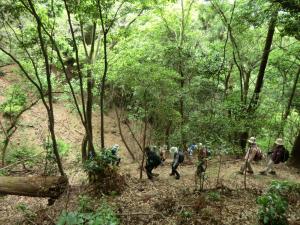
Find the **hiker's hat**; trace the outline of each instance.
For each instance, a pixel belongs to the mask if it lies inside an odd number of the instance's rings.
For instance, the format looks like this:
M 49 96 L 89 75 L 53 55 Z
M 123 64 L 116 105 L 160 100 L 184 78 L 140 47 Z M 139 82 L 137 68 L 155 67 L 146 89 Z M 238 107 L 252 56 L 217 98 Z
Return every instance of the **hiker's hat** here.
M 282 138 L 277 138 L 275 142 L 275 144 L 280 145 L 278 146 L 282 146 L 284 143 Z
M 117 149 L 119 148 L 119 145 L 118 144 L 114 144 L 112 148 Z
M 256 142 L 256 138 L 254 137 L 250 137 L 248 141 L 248 143 L 255 144 Z
M 203 147 L 203 145 L 204 144 L 200 143 L 197 145 L 198 149 L 199 149 Z

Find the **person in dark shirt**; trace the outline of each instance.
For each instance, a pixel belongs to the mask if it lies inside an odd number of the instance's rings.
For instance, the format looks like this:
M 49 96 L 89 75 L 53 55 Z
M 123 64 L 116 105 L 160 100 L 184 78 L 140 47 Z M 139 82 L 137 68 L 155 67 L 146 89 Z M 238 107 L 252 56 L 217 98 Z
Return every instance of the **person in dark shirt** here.
M 152 172 L 153 169 L 157 167 L 161 164 L 161 161 L 160 156 L 159 156 L 152 150 L 151 150 L 149 146 L 147 146 L 144 151 L 145 151 L 146 157 L 146 167 L 145 165 L 146 172 L 148 179 L 152 180 L 154 175 Z
M 173 161 L 171 165 L 172 170 L 170 174 L 170 176 L 176 175 L 175 176 L 176 179 L 180 179 L 180 175 L 177 170 L 178 167 L 180 163 L 182 163 L 184 160 L 184 154 L 182 150 L 178 149 L 174 152 L 174 157 Z
M 266 167 L 263 171 L 260 171 L 260 174 L 265 175 L 266 175 L 268 171 L 271 174 L 275 175 L 277 173 L 273 170 L 274 164 L 278 164 L 283 161 L 282 160 L 284 153 L 286 150 L 284 146 L 284 144 L 283 139 L 279 138 L 277 138 L 275 142 L 275 144 L 274 148 L 270 151 L 270 158 Z

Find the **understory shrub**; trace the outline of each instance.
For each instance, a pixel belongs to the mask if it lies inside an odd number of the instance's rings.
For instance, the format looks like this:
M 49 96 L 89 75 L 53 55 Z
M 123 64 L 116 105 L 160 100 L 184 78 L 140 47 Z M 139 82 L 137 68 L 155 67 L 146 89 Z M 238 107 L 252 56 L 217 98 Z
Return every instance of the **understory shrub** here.
M 258 213 L 260 223 L 266 225 L 288 225 L 287 217 L 287 213 L 289 198 L 290 193 L 300 190 L 299 185 L 287 182 L 288 181 L 273 181 L 265 194 L 257 198 L 257 203 L 260 207 Z
M 120 222 L 116 214 L 112 208 L 105 202 L 104 201 L 102 202 L 100 207 L 99 207 L 94 211 L 93 212 L 90 206 L 88 206 L 91 202 L 91 198 L 81 197 L 80 200 L 80 206 L 78 210 L 78 211 L 69 212 L 63 211 L 59 218 L 57 222 L 57 225 L 100 225 L 98 224 L 105 225 L 116 225 L 120 224 Z
M 10 150 L 6 158 L 6 163 L 9 164 L 14 163 L 18 161 L 24 161 L 24 165 L 31 167 L 35 165 L 39 159 L 36 155 L 37 155 L 37 152 L 35 148 L 24 145 L 25 146 L 19 146 Z
M 26 104 L 27 100 L 26 92 L 16 85 L 10 87 L 5 94 L 5 102 L 3 102 L 0 106 L 0 113 L 1 111 L 4 115 L 5 116 L 10 117 L 14 117 L 18 115 L 24 108 Z
M 116 166 L 118 159 L 115 154 L 112 153 L 111 149 L 103 149 L 95 156 L 91 156 L 84 164 L 84 169 L 89 175 L 89 181 L 94 184 L 97 188 L 99 190 L 106 194 L 110 194 L 111 192 L 120 193 L 124 190 L 126 184 L 124 176 L 120 175 Z

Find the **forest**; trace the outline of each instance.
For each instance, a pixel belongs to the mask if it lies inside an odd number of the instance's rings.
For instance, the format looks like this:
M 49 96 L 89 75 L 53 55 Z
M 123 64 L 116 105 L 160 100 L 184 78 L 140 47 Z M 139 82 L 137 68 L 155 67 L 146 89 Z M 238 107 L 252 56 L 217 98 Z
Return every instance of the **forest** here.
M 190 225 L 230 225 L 234 224 L 253 225 L 300 225 L 300 0 L 48 0 L 0 0 L 0 224 L 33 225 L 114 225 L 124 224 Z

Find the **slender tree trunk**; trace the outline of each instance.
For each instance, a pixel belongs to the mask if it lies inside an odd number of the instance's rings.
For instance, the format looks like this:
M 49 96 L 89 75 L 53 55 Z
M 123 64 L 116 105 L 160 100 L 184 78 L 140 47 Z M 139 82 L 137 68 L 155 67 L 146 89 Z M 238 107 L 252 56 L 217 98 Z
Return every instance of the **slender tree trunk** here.
M 131 127 L 130 126 L 129 122 L 127 121 L 126 120 L 125 124 L 127 127 L 130 133 L 138 146 L 141 151 L 143 152 L 143 148 L 140 143 L 138 139 L 134 133 Z M 142 131 L 142 128 L 141 129 Z
M 117 119 L 118 125 L 119 130 L 122 141 L 124 144 L 128 152 L 133 160 L 134 161 L 136 160 L 134 155 L 127 143 L 122 131 L 121 123 L 120 119 L 120 115 L 119 115 L 117 107 L 115 105 L 115 111 Z
M 92 119 L 92 115 L 93 97 L 92 89 L 93 87 L 93 82 L 92 77 L 88 77 L 87 86 L 87 105 L 86 110 L 87 116 L 86 114 L 87 129 L 88 151 L 88 153 L 95 155 L 95 151 L 93 143 L 93 134 Z
M 262 57 L 258 75 L 257 78 L 254 92 L 248 108 L 248 112 L 254 111 L 257 107 L 259 99 L 259 96 L 261 92 L 263 85 L 264 78 L 265 74 L 265 70 L 268 62 L 269 52 L 270 54 L 271 46 L 273 41 L 273 37 L 275 32 L 275 28 L 277 20 L 278 11 L 275 11 L 272 16 L 269 24 L 267 36 L 266 38 L 265 45 Z
M 165 144 L 167 145 L 167 149 L 171 148 L 170 147 L 169 138 L 172 125 L 172 121 L 169 121 L 166 128 L 165 133 Z
M 107 44 L 107 34 L 108 33 L 104 32 L 103 37 L 103 42 L 104 60 L 104 70 L 100 88 L 100 105 L 101 125 L 100 123 L 101 127 L 101 148 L 103 148 L 105 147 L 104 126 L 104 105 L 105 87 L 106 78 L 107 76 L 108 67 Z
M 147 94 L 145 90 L 144 95 L 144 123 L 143 140 L 143 141 L 142 145 L 143 143 L 142 149 L 143 153 L 141 166 L 140 169 L 140 179 L 142 179 L 143 172 L 145 157 L 145 152 L 146 142 L 147 134 L 148 118 L 147 114 L 148 114 L 147 110 L 147 106 L 146 95 Z
M 291 108 L 292 104 L 295 94 L 299 78 L 300 74 L 300 65 L 297 72 L 297 73 L 295 77 L 295 78 L 291 94 L 289 98 L 288 102 L 283 118 L 284 122 L 287 119 L 290 113 Z
M 143 139 L 143 151 L 142 162 L 140 170 L 140 179 L 142 179 L 144 163 L 145 161 L 145 153 L 146 141 L 147 127 L 148 123 L 146 117 L 144 123 Z
M 6 138 L 4 141 L 4 144 L 1 150 L 2 154 L 2 166 L 3 168 L 6 164 L 5 163 L 6 154 L 6 150 L 8 146 L 10 138 Z
M 181 5 L 181 23 L 180 32 L 179 49 L 178 51 L 179 55 L 179 59 L 180 61 L 178 71 L 181 77 L 180 84 L 181 91 L 180 102 L 180 109 L 179 109 L 181 117 L 180 131 L 181 133 L 181 144 L 183 149 L 186 150 L 186 141 L 184 129 L 185 120 L 184 111 L 184 104 L 183 91 L 185 82 L 185 78 L 183 70 L 183 66 L 182 51 L 184 41 L 185 29 L 185 20 L 184 5 L 184 1 L 182 0 L 180 1 Z
M 88 141 L 87 134 L 85 134 L 84 138 L 83 138 L 81 147 L 82 155 L 82 162 L 84 162 L 88 159 L 87 152 L 87 145 Z

